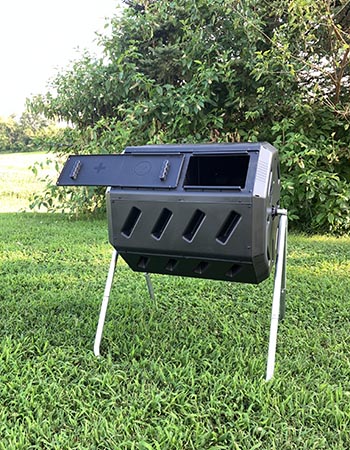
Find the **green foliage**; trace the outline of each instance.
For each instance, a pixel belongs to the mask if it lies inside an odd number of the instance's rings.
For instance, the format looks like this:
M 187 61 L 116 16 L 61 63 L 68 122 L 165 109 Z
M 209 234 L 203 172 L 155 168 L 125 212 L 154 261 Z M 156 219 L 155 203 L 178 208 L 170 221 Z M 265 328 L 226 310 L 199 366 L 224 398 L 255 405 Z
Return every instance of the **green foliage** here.
M 349 338 L 350 238 L 305 237 L 292 234 L 289 239 L 287 278 L 287 315 L 279 327 L 275 378 L 268 384 L 264 380 L 272 295 L 272 278 L 256 286 L 152 275 L 157 301 L 150 300 L 143 275 L 132 272 L 123 262 L 119 263 L 108 309 L 100 359 L 93 356 L 92 347 L 111 251 L 107 241 L 105 220 L 70 220 L 63 214 L 0 214 L 0 378 L 0 450 L 34 449 L 57 450 L 98 449 L 211 450 L 215 449 L 346 450 L 350 448 L 349 367 Z
M 101 38 L 100 44 L 104 54 L 101 59 L 85 54 L 51 82 L 51 92 L 33 99 L 32 110 L 52 119 L 61 119 L 73 124 L 72 137 L 76 149 L 83 152 L 119 152 L 128 145 L 155 143 L 269 141 L 279 148 L 281 155 L 285 206 L 290 207 L 292 224 L 315 231 L 349 232 L 348 210 L 346 205 L 350 187 L 348 170 L 350 137 L 350 105 L 348 94 L 350 87 L 350 28 L 348 2 L 323 0 L 316 2 L 310 0 L 276 1 L 188 0 L 164 1 L 136 0 L 128 3 L 121 16 L 111 18 L 111 36 Z M 322 201 L 324 194 L 330 203 Z
M 0 117 L 0 153 L 32 152 L 37 151 L 48 145 L 47 143 L 54 137 L 57 132 L 56 127 L 51 124 L 45 119 L 39 116 L 30 113 L 26 111 L 17 122 L 13 115 L 5 119 Z
M 285 119 L 273 126 L 274 142 L 277 148 L 282 148 L 281 157 L 281 164 L 284 169 L 283 200 L 285 206 L 289 211 L 290 218 L 303 227 L 304 231 L 325 230 L 337 233 L 350 231 L 350 168 L 348 162 L 350 158 L 350 152 L 347 142 L 335 138 L 335 133 L 330 130 L 321 129 L 313 130 L 310 138 L 304 131 L 303 126 L 298 125 L 295 120 Z M 326 118 L 324 122 L 326 127 L 330 123 Z
M 24 129 L 17 123 L 13 116 L 11 116 L 7 119 L 0 118 L 0 153 L 7 152 L 17 152 L 25 150 L 28 146 L 30 140 L 29 136 L 25 133 Z

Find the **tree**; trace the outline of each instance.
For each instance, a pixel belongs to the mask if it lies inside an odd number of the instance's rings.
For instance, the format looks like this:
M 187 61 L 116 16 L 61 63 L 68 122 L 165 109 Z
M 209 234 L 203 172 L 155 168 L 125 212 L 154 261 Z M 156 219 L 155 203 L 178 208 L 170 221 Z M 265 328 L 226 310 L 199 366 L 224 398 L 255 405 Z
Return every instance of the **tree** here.
M 50 93 L 34 98 L 32 107 L 50 118 L 60 118 L 74 125 L 75 144 L 87 152 L 113 152 L 122 150 L 126 145 L 171 142 L 219 142 L 247 140 L 268 140 L 280 149 L 284 176 L 284 200 L 290 211 L 291 219 L 315 230 L 347 231 L 350 227 L 349 210 L 350 187 L 348 179 L 350 102 L 348 96 L 350 80 L 349 29 L 350 3 L 345 1 L 282 0 L 269 2 L 262 0 L 181 0 L 172 1 L 129 0 L 121 17 L 111 18 L 112 35 L 99 39 L 105 56 L 96 58 L 86 54 L 53 80 Z
M 348 231 L 350 227 L 349 211 L 350 195 L 349 145 L 350 101 L 348 94 L 350 86 L 350 2 L 323 0 L 317 3 L 309 0 L 296 0 L 290 2 L 284 23 L 274 30 L 271 48 L 258 54 L 258 63 L 254 70 L 255 77 L 264 84 L 263 93 L 260 97 L 262 103 L 268 98 L 275 98 L 276 104 L 282 103 L 285 113 L 272 123 L 272 140 L 282 151 L 282 163 L 286 180 L 284 200 L 297 221 L 315 230 Z M 286 96 L 282 93 L 289 78 L 296 82 L 295 91 L 290 95 Z
M 30 139 L 18 122 L 16 121 L 14 116 L 10 116 L 7 118 L 0 118 L 0 152 L 16 152 L 25 151 L 26 147 L 29 143 Z
M 7 118 L 0 118 L 0 152 L 24 152 L 36 150 L 41 150 L 43 145 L 47 151 L 50 140 L 53 140 L 58 131 L 56 126 L 42 117 L 35 116 L 27 111 L 25 111 L 22 115 L 19 120 L 16 120 L 14 115 Z

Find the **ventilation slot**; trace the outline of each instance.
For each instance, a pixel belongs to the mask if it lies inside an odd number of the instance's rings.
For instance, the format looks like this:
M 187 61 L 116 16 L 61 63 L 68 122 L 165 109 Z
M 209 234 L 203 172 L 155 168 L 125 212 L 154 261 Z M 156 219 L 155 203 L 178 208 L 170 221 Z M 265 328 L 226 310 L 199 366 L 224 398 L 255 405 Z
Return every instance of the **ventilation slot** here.
M 196 210 L 194 214 L 186 228 L 184 232 L 183 237 L 186 241 L 191 242 L 194 238 L 205 218 L 205 213 L 200 210 Z
M 158 240 L 161 238 L 172 216 L 172 212 L 168 209 L 164 208 L 161 213 L 158 219 L 153 228 L 151 233 L 154 238 Z
M 235 229 L 239 221 L 241 216 L 240 215 L 233 211 L 228 215 L 228 216 L 225 221 L 216 238 L 221 244 L 226 244 L 226 243 L 231 236 Z
M 132 207 L 126 220 L 122 228 L 121 232 L 125 237 L 129 238 L 133 232 L 140 217 L 142 213 L 141 210 L 135 207 Z
M 174 259 L 169 259 L 167 264 L 165 268 L 165 270 L 170 271 L 168 272 L 173 272 L 178 263 L 178 260 Z
M 141 257 L 138 262 L 137 265 L 138 268 L 142 269 L 146 269 L 147 266 L 149 262 L 149 258 L 147 257 Z
M 233 264 L 230 269 L 226 272 L 225 276 L 232 279 L 238 272 L 240 268 L 240 266 L 236 264 Z
M 203 274 L 207 269 L 209 265 L 209 263 L 203 261 L 198 264 L 198 265 L 194 270 L 195 273 L 199 274 Z

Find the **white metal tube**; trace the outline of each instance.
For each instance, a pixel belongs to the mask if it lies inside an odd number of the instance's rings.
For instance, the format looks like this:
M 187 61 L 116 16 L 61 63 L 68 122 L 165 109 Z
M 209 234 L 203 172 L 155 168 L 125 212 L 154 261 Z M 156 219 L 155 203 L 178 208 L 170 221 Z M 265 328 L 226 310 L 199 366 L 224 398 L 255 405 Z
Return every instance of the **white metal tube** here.
M 285 245 L 286 241 L 287 219 L 286 211 L 281 209 L 279 213 L 280 215 L 277 247 L 277 258 L 275 271 L 274 290 L 271 316 L 270 333 L 268 355 L 266 375 L 266 381 L 269 381 L 273 377 L 274 371 L 275 359 L 277 340 L 278 323 L 279 321 L 280 307 L 283 273 L 285 261 Z
M 114 248 L 112 255 L 108 274 L 105 287 L 103 300 L 101 306 L 100 312 L 96 334 L 95 338 L 94 347 L 94 352 L 95 356 L 100 356 L 100 346 L 105 320 L 107 308 L 115 270 L 118 256 L 118 252 Z

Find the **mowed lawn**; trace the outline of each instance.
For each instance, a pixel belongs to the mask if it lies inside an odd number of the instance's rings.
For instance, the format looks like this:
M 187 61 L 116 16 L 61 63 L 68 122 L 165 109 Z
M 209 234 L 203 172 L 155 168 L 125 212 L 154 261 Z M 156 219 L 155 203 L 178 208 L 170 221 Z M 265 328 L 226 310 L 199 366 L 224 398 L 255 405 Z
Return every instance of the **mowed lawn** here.
M 267 449 L 350 449 L 350 238 L 290 235 L 288 249 L 288 286 L 286 318 L 279 327 L 275 377 L 269 384 L 264 381 L 268 341 L 273 279 L 269 279 L 257 286 L 153 275 L 156 298 L 153 302 L 148 295 L 144 276 L 133 272 L 122 262 L 118 265 L 102 342 L 102 358 L 96 358 L 92 351 L 95 332 L 111 251 L 108 241 L 106 219 L 70 219 L 67 215 L 39 213 L 0 213 L 0 449 L 175 449 Z

